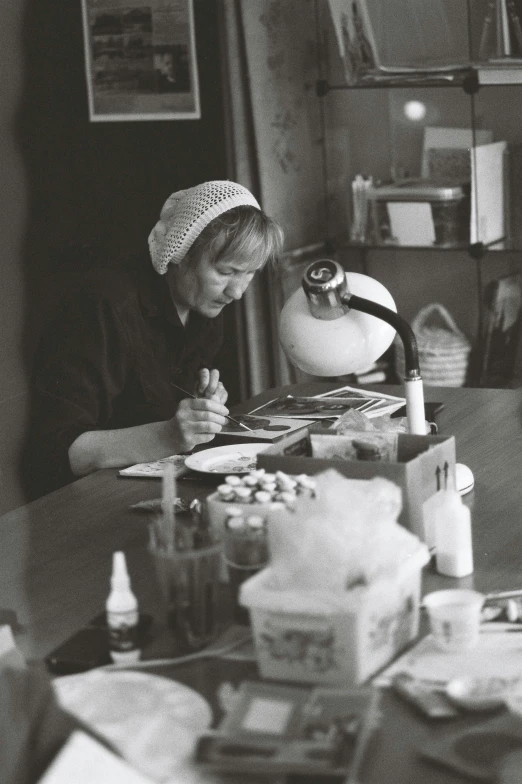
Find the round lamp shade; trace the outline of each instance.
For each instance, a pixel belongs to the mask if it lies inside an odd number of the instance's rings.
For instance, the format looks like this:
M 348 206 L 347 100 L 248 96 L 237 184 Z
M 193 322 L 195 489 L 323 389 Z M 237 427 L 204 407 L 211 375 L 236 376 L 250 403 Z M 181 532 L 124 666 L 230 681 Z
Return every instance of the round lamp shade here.
M 392 343 L 396 331 L 390 325 L 378 318 L 352 309 L 340 318 L 329 320 L 318 319 L 312 315 L 304 290 L 300 288 L 287 300 L 280 315 L 279 336 L 282 347 L 289 360 L 299 368 L 312 375 L 329 377 L 362 371 L 381 356 Z M 394 300 L 383 285 L 371 277 L 356 273 L 346 273 L 348 289 L 351 294 L 371 300 L 396 312 Z

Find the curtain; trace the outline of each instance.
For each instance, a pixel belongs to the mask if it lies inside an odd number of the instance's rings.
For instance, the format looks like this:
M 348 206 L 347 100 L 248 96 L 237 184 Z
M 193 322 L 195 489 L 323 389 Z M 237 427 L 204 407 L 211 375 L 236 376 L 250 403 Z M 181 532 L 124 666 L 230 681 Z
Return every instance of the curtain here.
M 321 148 L 322 134 L 320 104 L 315 93 L 317 73 L 316 0 L 223 0 L 223 36 L 229 94 L 229 112 L 231 176 L 251 190 L 257 196 L 265 211 L 281 223 L 285 233 L 285 256 L 277 269 L 266 270 L 249 288 L 238 308 L 238 340 L 244 362 L 241 389 L 246 397 L 277 384 L 289 383 L 297 379 L 296 371 L 290 366 L 281 351 L 277 337 L 278 316 L 284 300 L 300 283 L 299 271 L 304 257 L 310 262 L 309 249 L 324 241 L 326 201 Z
M 228 87 L 228 117 L 230 174 L 231 178 L 247 187 L 262 202 L 246 53 L 241 4 L 240 0 L 225 0 L 222 4 L 222 34 L 226 83 Z M 242 299 L 236 306 L 237 340 L 240 359 L 239 366 L 241 397 L 245 399 L 277 383 L 274 359 L 272 325 L 267 289 L 269 289 L 269 273 L 266 269 L 261 275 L 255 278 Z

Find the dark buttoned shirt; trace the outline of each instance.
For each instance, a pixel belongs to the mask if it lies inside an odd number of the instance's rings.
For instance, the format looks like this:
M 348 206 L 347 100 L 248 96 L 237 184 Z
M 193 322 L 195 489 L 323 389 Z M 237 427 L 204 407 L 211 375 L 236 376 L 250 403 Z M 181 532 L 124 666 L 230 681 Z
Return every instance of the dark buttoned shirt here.
M 86 277 L 78 291 L 63 303 L 40 343 L 35 359 L 30 433 L 26 451 L 25 467 L 30 493 L 34 497 L 73 480 L 68 458 L 69 447 L 80 434 L 87 431 L 124 428 L 172 418 L 183 395 L 176 386 L 193 393 L 199 368 L 211 366 L 222 341 L 222 318 L 208 319 L 191 311 L 186 326 L 182 325 L 169 293 L 165 277 L 157 274 L 146 259 L 140 264 L 129 264 L 95 270 Z

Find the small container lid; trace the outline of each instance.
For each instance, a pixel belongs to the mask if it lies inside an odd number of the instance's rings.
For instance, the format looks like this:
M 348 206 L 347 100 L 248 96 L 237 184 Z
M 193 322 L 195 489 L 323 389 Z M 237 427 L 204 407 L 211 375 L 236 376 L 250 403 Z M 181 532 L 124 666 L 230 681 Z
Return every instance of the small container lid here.
M 462 200 L 465 196 L 465 191 L 463 185 L 440 185 L 430 182 L 416 182 L 418 183 L 392 184 L 370 188 L 368 192 L 368 198 L 377 201 L 421 201 L 438 202 Z
M 130 578 L 127 569 L 125 554 L 121 551 L 117 551 L 113 553 L 111 581 L 111 588 L 116 591 L 121 591 L 130 590 Z

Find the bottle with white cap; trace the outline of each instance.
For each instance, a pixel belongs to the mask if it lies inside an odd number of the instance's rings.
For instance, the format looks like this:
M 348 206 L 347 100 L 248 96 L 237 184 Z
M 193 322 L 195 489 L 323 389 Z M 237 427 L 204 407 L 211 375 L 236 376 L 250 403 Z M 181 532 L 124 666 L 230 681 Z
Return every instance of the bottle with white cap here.
M 454 488 L 442 491 L 436 512 L 435 525 L 435 542 L 436 568 L 439 573 L 447 576 L 459 578 L 473 573 L 473 559 L 471 521 L 470 509 L 463 503 L 461 496 Z
M 109 631 L 109 647 L 112 660 L 116 663 L 131 663 L 139 660 L 140 656 L 137 639 L 137 632 L 139 615 L 137 598 L 132 591 L 124 553 L 118 551 L 113 553 L 113 557 L 111 581 L 111 590 L 106 603 L 107 624 Z

